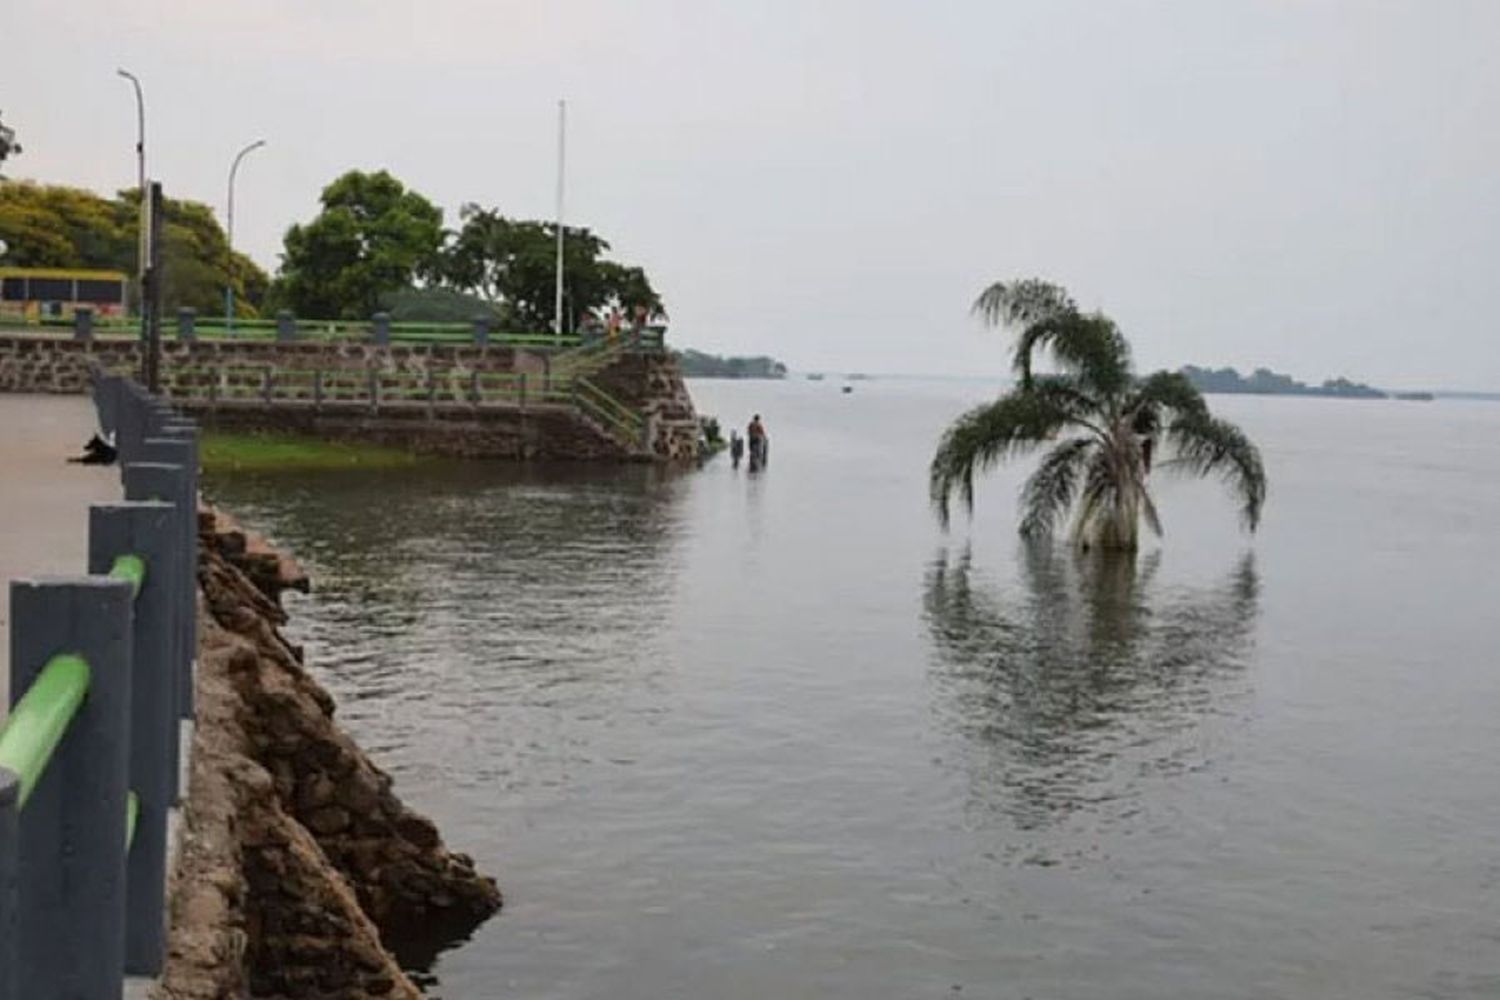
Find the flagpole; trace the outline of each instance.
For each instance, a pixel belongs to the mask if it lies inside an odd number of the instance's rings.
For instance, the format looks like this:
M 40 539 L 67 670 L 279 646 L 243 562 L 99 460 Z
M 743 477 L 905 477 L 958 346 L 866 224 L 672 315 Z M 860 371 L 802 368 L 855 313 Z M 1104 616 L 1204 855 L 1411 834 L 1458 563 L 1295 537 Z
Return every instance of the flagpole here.
M 560 341 L 563 330 L 564 199 L 565 136 L 566 118 L 566 104 L 564 100 L 558 100 L 558 141 L 556 203 L 556 259 L 554 329 L 555 339 Z

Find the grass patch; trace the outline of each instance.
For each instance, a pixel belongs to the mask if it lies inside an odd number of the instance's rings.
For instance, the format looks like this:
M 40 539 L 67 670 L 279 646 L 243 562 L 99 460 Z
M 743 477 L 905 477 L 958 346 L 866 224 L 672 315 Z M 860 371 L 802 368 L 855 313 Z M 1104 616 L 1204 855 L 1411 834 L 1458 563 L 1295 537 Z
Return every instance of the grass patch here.
M 202 438 L 200 460 L 204 472 L 291 470 L 315 470 L 349 468 L 380 469 L 410 467 L 433 460 L 405 450 L 372 444 L 356 444 L 283 434 L 206 432 Z

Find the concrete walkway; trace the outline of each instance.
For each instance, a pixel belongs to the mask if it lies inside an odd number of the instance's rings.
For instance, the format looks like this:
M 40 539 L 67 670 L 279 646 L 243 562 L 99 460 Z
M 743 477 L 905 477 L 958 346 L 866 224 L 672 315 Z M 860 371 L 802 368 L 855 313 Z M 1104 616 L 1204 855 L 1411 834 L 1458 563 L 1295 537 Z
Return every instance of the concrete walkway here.
M 80 453 L 83 445 L 98 426 L 92 401 L 86 396 L 26 395 L 0 394 L 0 588 L 0 629 L 5 641 L 0 646 L 0 719 L 9 711 L 9 658 L 10 652 L 9 581 L 20 578 L 85 574 L 87 567 L 88 508 L 90 503 L 123 499 L 118 468 L 68 464 L 66 458 Z

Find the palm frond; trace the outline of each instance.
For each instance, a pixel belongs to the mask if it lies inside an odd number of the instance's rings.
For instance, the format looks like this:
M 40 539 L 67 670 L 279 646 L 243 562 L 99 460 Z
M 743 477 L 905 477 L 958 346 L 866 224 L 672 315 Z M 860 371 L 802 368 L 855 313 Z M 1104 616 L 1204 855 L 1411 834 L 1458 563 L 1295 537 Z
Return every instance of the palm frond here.
M 1266 475 L 1258 449 L 1237 426 L 1227 421 L 1210 417 L 1206 414 L 1199 416 L 1180 416 L 1170 424 L 1167 435 L 1174 448 L 1175 457 L 1162 467 L 1200 477 L 1217 473 L 1241 500 L 1241 516 L 1247 528 L 1253 532 L 1257 527 L 1267 491 Z
M 1098 440 L 1089 436 L 1065 441 L 1048 453 L 1024 485 L 1021 498 L 1024 512 L 1019 531 L 1027 539 L 1038 539 L 1050 536 L 1059 520 L 1065 516 L 1077 492 L 1080 476 L 1090 450 L 1100 447 Z
M 1159 538 L 1163 536 L 1163 530 L 1158 512 L 1150 493 L 1142 486 L 1138 492 L 1141 512 L 1151 531 Z
M 1168 422 L 1163 416 L 1208 416 L 1208 408 L 1199 390 L 1180 372 L 1157 371 L 1139 382 L 1125 405 L 1125 412 L 1131 416 L 1133 429 L 1139 434 L 1154 435 Z
M 1016 391 L 1006 395 L 994 402 L 974 408 L 957 419 L 945 432 L 932 459 L 929 482 L 930 497 L 942 524 L 946 526 L 949 520 L 951 496 L 957 491 L 967 510 L 973 510 L 973 476 L 1006 458 L 1035 448 L 1072 421 L 1068 411 L 1046 395 L 1033 392 Z
M 975 301 L 971 311 L 982 318 L 988 326 L 1022 326 L 1031 324 L 1054 315 L 1075 312 L 1076 306 L 1063 288 L 1054 284 L 1033 278 L 1007 282 L 996 282 L 985 289 Z
M 1129 344 L 1113 322 L 1101 314 L 1086 315 L 1074 312 L 1053 315 L 1028 325 L 1019 336 L 1013 358 L 1013 364 L 1023 387 L 1032 384 L 1033 357 L 1039 350 L 1046 350 L 1064 371 L 1074 375 L 1088 388 L 1103 395 L 1112 395 L 1123 392 L 1130 385 L 1131 367 Z

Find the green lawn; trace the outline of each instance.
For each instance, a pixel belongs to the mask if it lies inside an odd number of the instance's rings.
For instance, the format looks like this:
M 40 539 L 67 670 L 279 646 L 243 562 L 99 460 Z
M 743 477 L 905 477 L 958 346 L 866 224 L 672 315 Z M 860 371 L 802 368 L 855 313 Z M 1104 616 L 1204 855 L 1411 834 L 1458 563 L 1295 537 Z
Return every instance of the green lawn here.
M 275 434 L 206 432 L 202 439 L 201 464 L 205 472 L 287 470 L 312 470 L 346 468 L 381 469 L 413 466 L 433 460 L 401 449 L 375 445 L 334 442 L 315 438 Z

